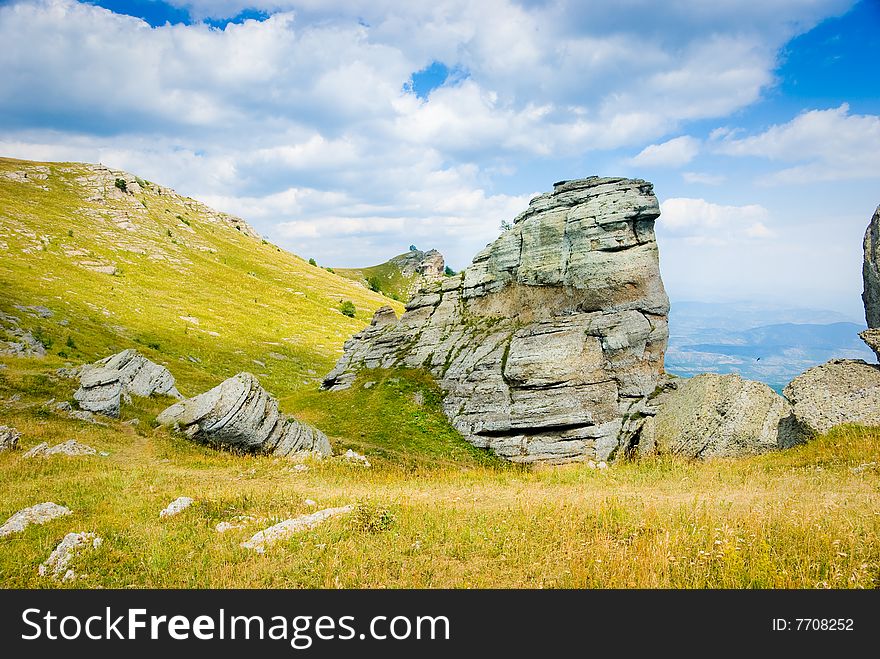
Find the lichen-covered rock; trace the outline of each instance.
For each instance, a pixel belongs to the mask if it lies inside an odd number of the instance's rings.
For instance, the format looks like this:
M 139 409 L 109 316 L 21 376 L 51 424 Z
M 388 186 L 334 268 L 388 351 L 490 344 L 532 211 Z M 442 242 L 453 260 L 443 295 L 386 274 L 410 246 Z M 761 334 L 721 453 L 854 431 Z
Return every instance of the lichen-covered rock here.
M 456 428 L 475 446 L 490 448 L 507 459 L 520 462 L 606 460 L 625 442 L 631 427 L 624 428 L 623 419 L 638 416 L 662 375 L 667 336 L 668 300 L 661 281 L 653 225 L 660 211 L 650 183 L 639 180 L 595 177 L 555 184 L 553 192 L 536 197 L 508 230 L 475 257 L 473 263 L 460 274 L 423 288 L 407 305 L 407 311 L 396 324 L 374 323 L 345 343 L 345 352 L 322 385 L 332 391 L 350 386 L 360 368 L 404 366 L 429 369 L 446 392 L 443 409 Z
M 803 442 L 806 438 L 794 421 L 790 404 L 763 383 L 746 380 L 737 375 L 702 374 L 689 379 L 673 380 L 668 390 L 660 394 L 654 402 L 658 411 L 639 433 L 636 448 L 640 455 L 653 453 L 679 455 L 693 458 L 736 457 L 759 454 Z
M 332 453 L 329 441 L 322 432 L 279 412 L 277 401 L 262 388 L 256 378 L 251 373 L 239 373 L 207 392 L 175 404 L 163 411 L 158 417 L 159 424 L 178 427 L 191 439 L 216 447 L 247 452 L 287 456 L 308 452 L 326 456 Z
M 32 524 L 41 525 L 60 517 L 72 514 L 71 510 L 64 506 L 59 505 L 52 502 L 44 502 L 21 510 L 12 515 L 0 528 L 0 537 L 2 537 L 23 531 L 26 527 Z
M 323 509 L 314 513 L 283 521 L 257 533 L 240 545 L 244 548 L 251 549 L 259 553 L 264 553 L 266 546 L 273 543 L 287 538 L 297 533 L 311 529 L 332 517 L 349 513 L 354 509 L 352 505 L 340 507 Z
M 164 518 L 178 515 L 179 514 L 188 508 L 195 502 L 191 497 L 182 496 L 173 501 L 164 509 L 159 514 L 159 518 Z
M 863 293 L 862 297 L 864 305 L 867 324 L 869 328 L 880 328 L 880 206 L 878 206 L 866 230 L 863 243 Z
M 46 561 L 39 566 L 38 571 L 40 576 L 49 577 L 66 582 L 74 579 L 78 576 L 68 567 L 76 555 L 89 548 L 96 549 L 102 544 L 102 539 L 92 532 L 82 532 L 78 533 L 68 533 L 50 555 Z
M 133 349 L 128 349 L 84 367 L 80 373 L 80 388 L 73 394 L 81 409 L 111 417 L 118 418 L 122 398 L 132 394 L 142 397 L 158 394 L 182 398 L 175 386 L 175 379 L 168 369 L 149 360 Z
M 22 434 L 14 428 L 6 426 L 0 426 L 0 452 L 8 450 L 15 450 L 18 446 L 18 442 Z
M 796 420 L 810 433 L 821 434 L 840 424 L 849 423 L 871 426 L 880 426 L 880 366 L 868 364 L 861 360 L 850 360 L 838 359 L 810 369 L 793 380 L 784 390 L 784 394 L 791 403 Z
M 38 444 L 25 453 L 21 458 L 28 459 L 38 457 L 50 457 L 54 455 L 65 455 L 71 457 L 94 455 L 98 452 L 94 448 L 71 439 L 62 443 L 52 446 L 45 442 Z

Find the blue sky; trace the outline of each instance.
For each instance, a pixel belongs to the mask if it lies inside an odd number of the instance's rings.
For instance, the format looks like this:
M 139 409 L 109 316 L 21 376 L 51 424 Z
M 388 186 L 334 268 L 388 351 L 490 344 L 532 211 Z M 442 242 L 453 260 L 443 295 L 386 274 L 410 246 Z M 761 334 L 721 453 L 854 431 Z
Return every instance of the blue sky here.
M 0 155 L 46 160 L 100 161 L 158 181 L 245 218 L 276 243 L 326 265 L 365 265 L 383 261 L 413 244 L 440 249 L 454 268 L 464 267 L 535 194 L 549 189 L 554 181 L 596 174 L 634 176 L 652 181 L 664 212 L 657 225 L 664 279 L 672 299 L 739 300 L 834 309 L 860 318 L 861 235 L 880 198 L 880 7 L 877 0 L 763 0 L 759 2 L 678 0 L 660 11 L 648 0 L 597 1 L 437 0 L 432 2 L 381 0 L 188 0 L 84 3 L 71 0 L 0 2 Z

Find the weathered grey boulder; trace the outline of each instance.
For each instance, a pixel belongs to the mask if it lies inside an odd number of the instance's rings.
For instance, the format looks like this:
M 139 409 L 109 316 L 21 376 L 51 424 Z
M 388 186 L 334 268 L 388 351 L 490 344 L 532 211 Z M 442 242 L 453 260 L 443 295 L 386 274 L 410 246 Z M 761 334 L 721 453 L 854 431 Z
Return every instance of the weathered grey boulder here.
M 175 404 L 163 411 L 157 418 L 160 424 L 177 427 L 192 439 L 215 447 L 257 453 L 285 456 L 309 452 L 327 456 L 332 453 L 329 441 L 322 432 L 279 412 L 277 401 L 262 388 L 256 378 L 251 373 L 239 373 L 207 392 Z
M 177 398 L 182 397 L 175 387 L 175 380 L 168 369 L 145 358 L 132 348 L 121 352 L 86 366 L 80 372 L 80 388 L 73 394 L 81 409 L 118 418 L 121 399 L 132 394 L 142 397 L 147 397 L 154 394 L 167 395 Z
M 840 424 L 849 423 L 871 426 L 880 426 L 880 366 L 868 364 L 861 360 L 846 360 L 840 359 L 809 369 L 786 386 L 783 393 L 791 403 L 796 420 L 810 433 L 821 434 Z
M 48 443 L 44 442 L 33 447 L 22 456 L 23 459 L 27 459 L 39 457 L 47 458 L 56 455 L 65 455 L 70 457 L 74 457 L 90 455 L 94 455 L 98 452 L 92 447 L 78 442 L 75 440 L 71 439 L 51 447 Z
M 12 515 L 0 528 L 0 538 L 23 531 L 28 526 L 32 524 L 41 525 L 60 517 L 72 514 L 71 510 L 64 506 L 59 505 L 52 502 L 44 502 L 21 510 Z
M 479 253 L 464 272 L 420 289 L 397 324 L 374 323 L 345 343 L 344 354 L 324 380 L 324 389 L 337 390 L 351 386 L 359 369 L 398 366 L 428 369 L 445 391 L 444 412 L 468 441 L 517 462 L 562 462 L 609 459 L 635 430 L 624 419 L 638 416 L 663 374 L 663 355 L 666 348 L 668 301 L 661 281 L 653 227 L 660 210 L 650 183 L 639 180 L 593 177 L 555 184 L 553 192 L 536 197 L 497 240 Z
M 87 549 L 97 549 L 102 543 L 102 539 L 94 533 L 82 532 L 78 533 L 68 533 L 52 552 L 45 562 L 38 567 L 39 576 L 49 577 L 66 582 L 78 577 L 69 566 L 73 560 L 78 554 Z
M 14 428 L 6 426 L 0 426 L 0 452 L 8 450 L 15 450 L 18 446 L 18 442 L 22 434 Z
M 862 297 L 865 309 L 866 320 L 869 328 L 880 328 L 880 206 L 878 206 L 866 230 L 863 243 L 863 293 Z
M 256 533 L 248 540 L 241 543 L 241 547 L 253 550 L 258 553 L 264 553 L 268 545 L 296 534 L 313 528 L 333 517 L 350 513 L 353 509 L 352 505 L 324 509 L 316 512 L 295 518 L 288 519 Z
M 746 380 L 737 375 L 702 374 L 692 378 L 671 381 L 670 386 L 654 400 L 657 415 L 648 420 L 635 439 L 638 454 L 643 455 L 652 453 L 680 455 L 692 458 L 736 457 L 759 454 L 800 443 L 807 439 L 794 421 L 790 404 L 763 383 Z

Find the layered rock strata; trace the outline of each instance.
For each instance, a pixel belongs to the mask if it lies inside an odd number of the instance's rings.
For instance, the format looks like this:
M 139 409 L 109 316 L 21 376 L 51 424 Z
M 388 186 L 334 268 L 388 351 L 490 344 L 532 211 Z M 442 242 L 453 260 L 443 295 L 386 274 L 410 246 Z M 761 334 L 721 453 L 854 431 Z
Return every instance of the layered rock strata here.
M 149 360 L 133 349 L 128 349 L 82 368 L 80 375 L 80 388 L 73 394 L 81 409 L 118 418 L 122 398 L 132 394 L 142 397 L 158 394 L 182 398 L 175 385 L 175 379 L 168 369 Z
M 865 315 L 869 330 L 859 334 L 880 361 L 880 206 L 878 206 L 866 230 L 863 243 L 863 292 L 862 297 L 865 309 Z
M 424 367 L 433 374 L 446 392 L 444 412 L 468 441 L 516 462 L 606 460 L 625 444 L 641 423 L 648 397 L 661 380 L 667 337 L 668 301 L 660 276 L 653 224 L 660 211 L 650 183 L 640 180 L 595 177 L 557 183 L 552 192 L 536 197 L 499 238 L 480 252 L 462 273 L 421 289 L 398 322 L 391 322 L 386 311 L 346 343 L 344 353 L 324 382 L 325 389 L 337 390 L 351 386 L 359 369 L 381 367 Z
M 325 457 L 332 453 L 329 441 L 323 433 L 313 427 L 298 421 L 279 412 L 277 401 L 262 388 L 256 378 L 251 373 L 239 373 L 209 391 L 173 405 L 162 412 L 157 418 L 159 424 L 177 427 L 193 440 L 215 447 L 245 452 L 289 456 L 302 453 L 315 453 Z

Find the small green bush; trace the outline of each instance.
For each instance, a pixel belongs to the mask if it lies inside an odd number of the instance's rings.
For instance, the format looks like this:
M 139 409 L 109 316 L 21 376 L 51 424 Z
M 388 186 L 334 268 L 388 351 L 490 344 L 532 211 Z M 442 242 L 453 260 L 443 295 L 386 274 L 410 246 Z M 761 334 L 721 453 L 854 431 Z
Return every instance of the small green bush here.
M 127 192 L 127 185 L 125 180 L 120 178 L 116 178 L 115 181 L 115 187 L 122 191 L 123 192 Z
M 350 301 L 344 301 L 340 307 L 342 314 L 348 317 L 355 317 L 356 309 L 355 305 Z
M 351 524 L 354 530 L 369 533 L 378 533 L 390 530 L 396 524 L 396 516 L 390 509 L 366 502 L 360 502 L 356 504 L 351 516 Z
M 444 273 L 446 277 L 454 276 L 456 273 L 452 268 L 447 265 L 445 268 Z
M 309 264 L 313 266 L 317 266 L 317 264 L 314 258 L 310 258 L 308 262 Z

